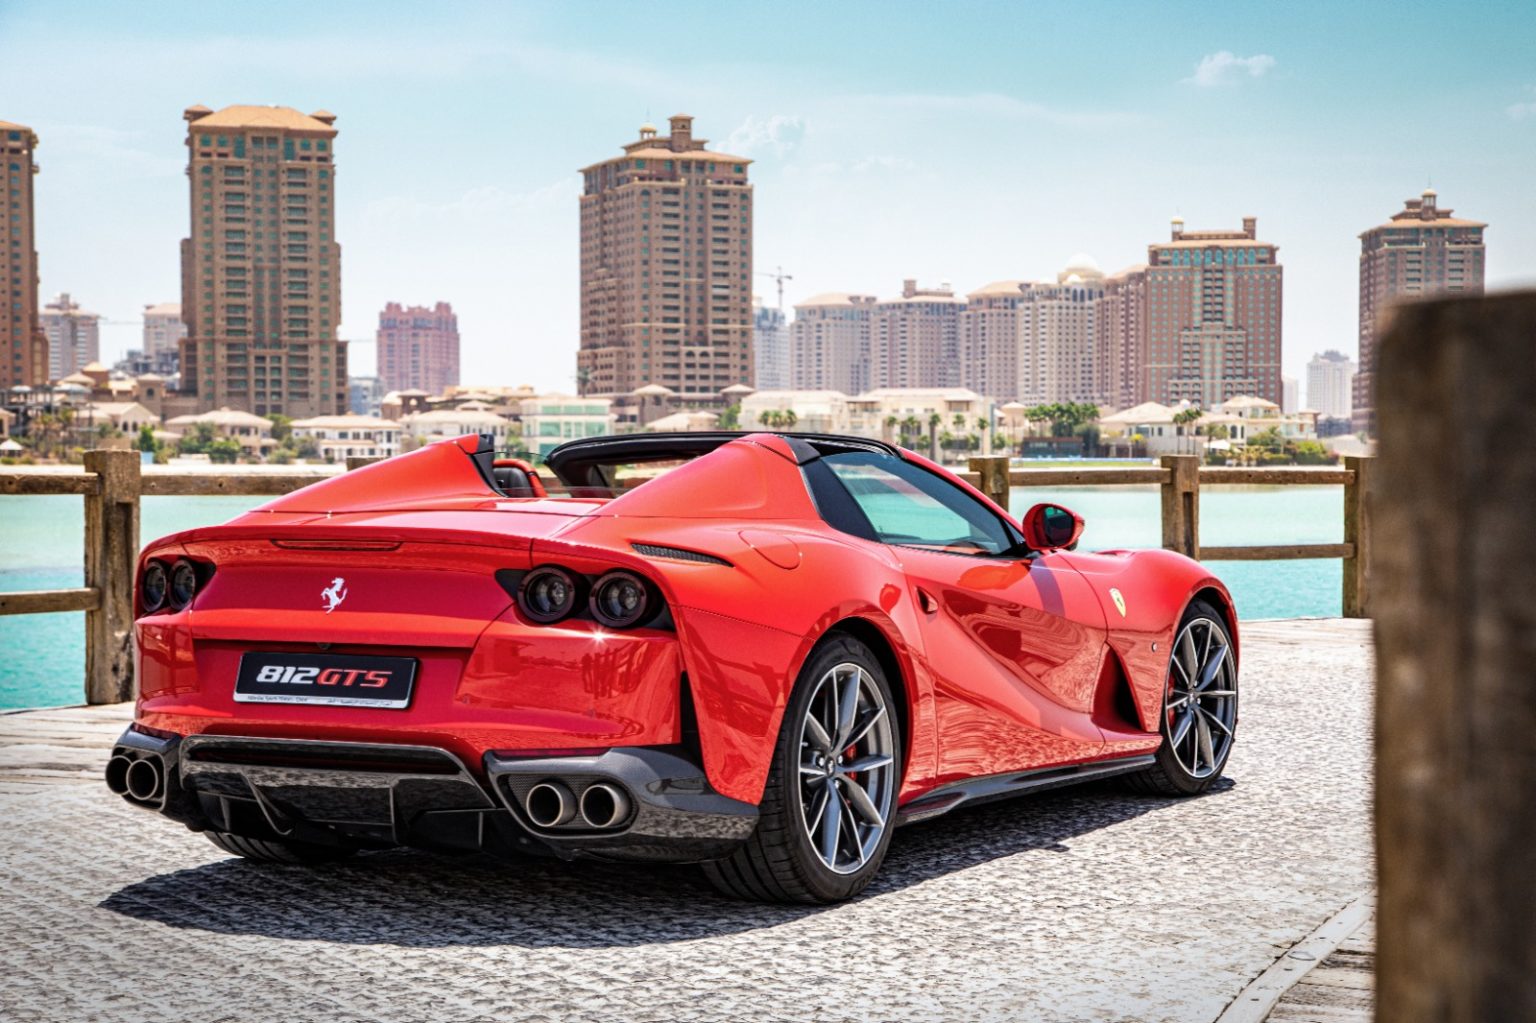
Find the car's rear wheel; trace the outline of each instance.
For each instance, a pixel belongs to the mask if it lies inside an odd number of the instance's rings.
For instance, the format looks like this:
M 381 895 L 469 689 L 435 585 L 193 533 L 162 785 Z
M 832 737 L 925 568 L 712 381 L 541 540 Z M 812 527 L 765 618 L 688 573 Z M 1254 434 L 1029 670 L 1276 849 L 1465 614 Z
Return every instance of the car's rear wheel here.
M 704 865 L 707 876 L 723 892 L 738 898 L 782 902 L 825 903 L 849 898 L 864 888 L 878 871 L 890 841 L 901 774 L 901 738 L 896 704 L 883 670 L 869 649 L 852 637 L 839 635 L 820 646 L 802 670 L 787 707 L 760 809 L 759 823 L 750 839 L 730 857 Z
M 346 858 L 354 854 L 357 850 L 344 846 L 331 846 L 312 843 L 256 839 L 224 832 L 210 830 L 203 833 L 214 845 L 227 852 L 253 861 L 294 865 L 323 863 Z
M 1180 621 L 1172 647 L 1165 686 L 1161 728 L 1164 740 L 1151 767 L 1128 777 L 1129 784 L 1138 791 L 1171 795 L 1196 795 L 1209 789 L 1222 774 L 1231 751 L 1238 720 L 1238 675 L 1230 636 L 1223 616 L 1207 603 L 1193 601 Z

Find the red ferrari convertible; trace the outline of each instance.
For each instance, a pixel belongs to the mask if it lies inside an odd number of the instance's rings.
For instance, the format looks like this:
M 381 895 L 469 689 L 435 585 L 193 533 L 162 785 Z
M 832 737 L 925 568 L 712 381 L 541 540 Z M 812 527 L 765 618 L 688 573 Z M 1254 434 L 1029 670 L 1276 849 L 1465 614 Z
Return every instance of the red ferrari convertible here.
M 776 433 L 609 436 L 567 443 L 550 454 L 545 479 L 524 462 L 495 458 L 489 438 L 464 436 L 366 467 L 279 498 L 224 525 L 175 534 L 147 545 L 136 578 L 138 715 L 114 749 L 105 780 L 114 793 L 203 833 L 227 852 L 265 861 L 312 862 L 390 845 L 701 863 L 719 889 L 744 898 L 827 903 L 858 893 L 879 869 L 895 828 L 972 803 L 1120 774 L 1145 791 L 1187 796 L 1209 788 L 1225 767 L 1238 719 L 1236 616 L 1226 588 L 1198 563 L 1166 550 L 1075 552 L 1083 522 L 1064 507 L 1041 503 L 1016 522 L 965 481 L 911 452 L 863 438 Z

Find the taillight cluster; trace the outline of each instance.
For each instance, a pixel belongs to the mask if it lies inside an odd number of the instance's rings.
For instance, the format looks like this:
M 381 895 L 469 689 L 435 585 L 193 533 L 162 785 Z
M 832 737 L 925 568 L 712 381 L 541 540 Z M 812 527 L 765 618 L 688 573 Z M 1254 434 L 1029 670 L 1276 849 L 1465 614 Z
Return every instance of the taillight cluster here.
M 200 582 L 197 568 L 191 560 L 181 559 L 173 563 L 152 559 L 147 564 L 141 578 L 139 592 L 141 613 L 150 614 L 165 609 L 179 611 L 191 604 L 199 588 Z
M 521 612 L 535 623 L 548 624 L 578 615 L 584 610 L 601 625 L 616 629 L 634 628 L 655 619 L 662 608 L 662 601 L 653 584 L 636 573 L 625 570 L 613 570 L 592 579 L 556 565 L 544 565 L 525 574 L 516 590 L 516 599 Z

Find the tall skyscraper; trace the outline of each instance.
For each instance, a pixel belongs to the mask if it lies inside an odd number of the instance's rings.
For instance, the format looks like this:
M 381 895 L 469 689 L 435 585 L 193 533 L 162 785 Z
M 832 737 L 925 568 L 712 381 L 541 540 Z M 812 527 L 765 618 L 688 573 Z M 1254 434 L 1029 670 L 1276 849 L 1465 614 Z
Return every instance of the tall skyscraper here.
M 279 106 L 230 106 L 216 113 L 203 105 L 187 108 L 191 229 L 182 246 L 182 316 L 189 334 L 182 343 L 181 388 L 207 410 L 226 406 L 259 414 L 281 413 L 297 419 L 343 413 L 348 405 L 346 348 L 336 337 L 340 308 L 340 248 L 335 239 L 334 115 L 322 110 L 310 115 Z
M 1208 409 L 1237 395 L 1255 395 L 1279 404 L 1283 398 L 1281 378 L 1281 320 L 1282 270 L 1277 261 L 1277 246 L 1256 240 L 1256 218 L 1244 218 L 1241 231 L 1185 231 L 1182 220 L 1174 219 L 1169 241 L 1150 245 L 1147 274 L 1147 381 L 1150 400 L 1171 404 L 1186 400 Z
M 85 310 L 66 293 L 62 293 L 45 306 L 40 316 L 40 322 L 48 345 L 48 376 L 55 380 L 77 373 L 85 366 L 100 361 L 99 315 Z
M 834 390 L 851 396 L 869 388 L 869 354 L 871 313 L 876 301 L 875 296 L 844 293 L 824 293 L 795 305 L 795 318 L 791 326 L 791 388 L 799 390 Z
M 1314 356 L 1307 365 L 1307 406 L 1325 418 L 1348 419 L 1352 414 L 1352 386 L 1357 367 L 1354 361 L 1334 349 Z
M 1021 280 L 999 280 L 967 294 L 965 308 L 959 313 L 960 355 L 960 386 L 1003 402 L 1018 400 L 1019 380 L 1022 321 L 1019 310 L 1029 283 Z
M 181 317 L 181 307 L 179 303 L 160 303 L 143 307 L 143 353 L 152 360 L 166 352 L 179 352 L 181 342 L 187 335 L 186 326 Z
M 906 279 L 900 297 L 877 302 L 871 311 L 869 351 L 869 388 L 957 387 L 960 383 L 959 350 L 960 313 L 966 305 L 946 283 L 937 288 L 919 289 L 915 279 Z
M 1056 283 L 1034 283 L 1024 287 L 1021 307 L 1018 400 L 1028 405 L 1048 403 L 1098 402 L 1100 380 L 1096 364 L 1099 308 L 1104 293 L 1103 274 L 1092 257 L 1079 253 L 1058 274 Z
M 27 126 L 0 120 L 0 201 L 0 292 L 0 383 L 0 392 L 19 385 L 36 386 L 46 383 L 49 371 L 47 345 L 40 325 L 38 303 L 38 265 L 34 233 L 34 153 L 39 139 Z
M 1411 199 L 1387 222 L 1362 233 L 1359 263 L 1359 370 L 1353 381 L 1353 424 L 1356 431 L 1374 432 L 1374 375 L 1377 337 L 1383 315 L 1393 300 L 1444 293 L 1474 294 L 1483 292 L 1485 263 L 1484 223 L 1455 217 L 1451 209 L 1438 207 L 1436 192 L 1427 188 L 1418 199 Z
M 1137 265 L 1108 276 L 1103 280 L 1103 297 L 1097 322 L 1096 367 L 1100 400 L 1105 411 L 1126 409 L 1148 400 L 1146 373 L 1147 319 L 1146 294 L 1147 274 L 1145 265 Z
M 391 301 L 380 314 L 377 336 L 378 373 L 381 385 L 386 390 L 421 389 L 431 395 L 441 394 L 446 388 L 460 383 L 460 340 L 456 317 L 450 303 L 438 302 L 433 307 L 417 306 L 406 307 Z
M 782 390 L 790 387 L 790 353 L 789 330 L 783 313 L 778 308 L 764 305 L 759 298 L 754 300 L 753 358 L 756 390 Z
M 626 395 L 646 383 L 672 388 L 683 402 L 714 402 L 726 386 L 752 383 L 752 187 L 748 181 L 748 159 L 705 150 L 706 140 L 692 137 L 692 117 L 679 114 L 670 119 L 670 135 L 661 138 L 653 125 L 642 125 L 638 140 L 624 145 L 624 155 L 583 168 L 584 189 L 580 201 L 581 247 L 581 317 L 578 383 L 582 395 Z

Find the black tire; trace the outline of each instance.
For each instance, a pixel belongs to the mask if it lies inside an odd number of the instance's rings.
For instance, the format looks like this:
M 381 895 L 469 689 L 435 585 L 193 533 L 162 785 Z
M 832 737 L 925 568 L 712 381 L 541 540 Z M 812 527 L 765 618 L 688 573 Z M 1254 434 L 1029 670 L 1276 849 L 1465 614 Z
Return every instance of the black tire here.
M 331 846 L 300 842 L 256 839 L 224 832 L 210 830 L 203 833 L 214 845 L 227 852 L 243 858 L 258 862 L 292 865 L 315 864 L 334 861 L 349 857 L 357 851 L 347 846 Z
M 1224 615 L 1205 601 L 1191 601 L 1174 633 L 1174 649 L 1169 651 L 1168 679 L 1164 683 L 1164 702 L 1159 711 L 1163 741 L 1157 751 L 1155 764 L 1141 771 L 1125 776 L 1125 783 L 1134 791 L 1146 794 L 1176 796 L 1192 796 L 1206 792 L 1222 776 L 1234 742 L 1237 723 L 1237 671 L 1235 661 L 1230 660 L 1231 637 Z M 1213 629 L 1212 638 L 1221 642 L 1227 649 L 1228 661 L 1224 677 L 1230 683 L 1230 711 L 1224 704 L 1219 710 L 1231 732 L 1223 738 L 1215 730 L 1207 733 L 1218 736 L 1217 751 L 1212 763 L 1201 764 L 1199 751 L 1192 758 L 1181 756 L 1182 742 L 1176 749 L 1171 731 L 1176 725 L 1171 721 L 1170 700 L 1179 695 L 1180 676 L 1173 659 L 1179 656 L 1179 641 L 1192 626 L 1197 631 L 1203 628 Z M 1202 770 L 1198 773 L 1189 767 L 1189 758 Z M 1207 714 L 1208 723 L 1213 715 Z
M 902 742 L 897 704 L 880 663 L 865 645 L 850 636 L 838 634 L 817 647 L 801 671 L 786 709 L 764 792 L 757 827 L 748 840 L 729 857 L 702 865 L 707 878 L 724 894 L 744 900 L 786 903 L 830 903 L 848 899 L 863 889 L 877 873 L 888 848 L 895 821 L 896 794 L 900 789 Z M 802 814 L 801 733 L 810 703 L 818 693 L 818 683 L 837 667 L 850 664 L 862 669 L 882 697 L 890 732 L 884 736 L 891 759 L 889 783 L 889 809 L 875 845 L 858 869 L 840 873 L 827 866 L 813 846 Z M 826 786 L 838 791 L 830 778 Z M 839 829 L 836 844 L 844 839 Z

